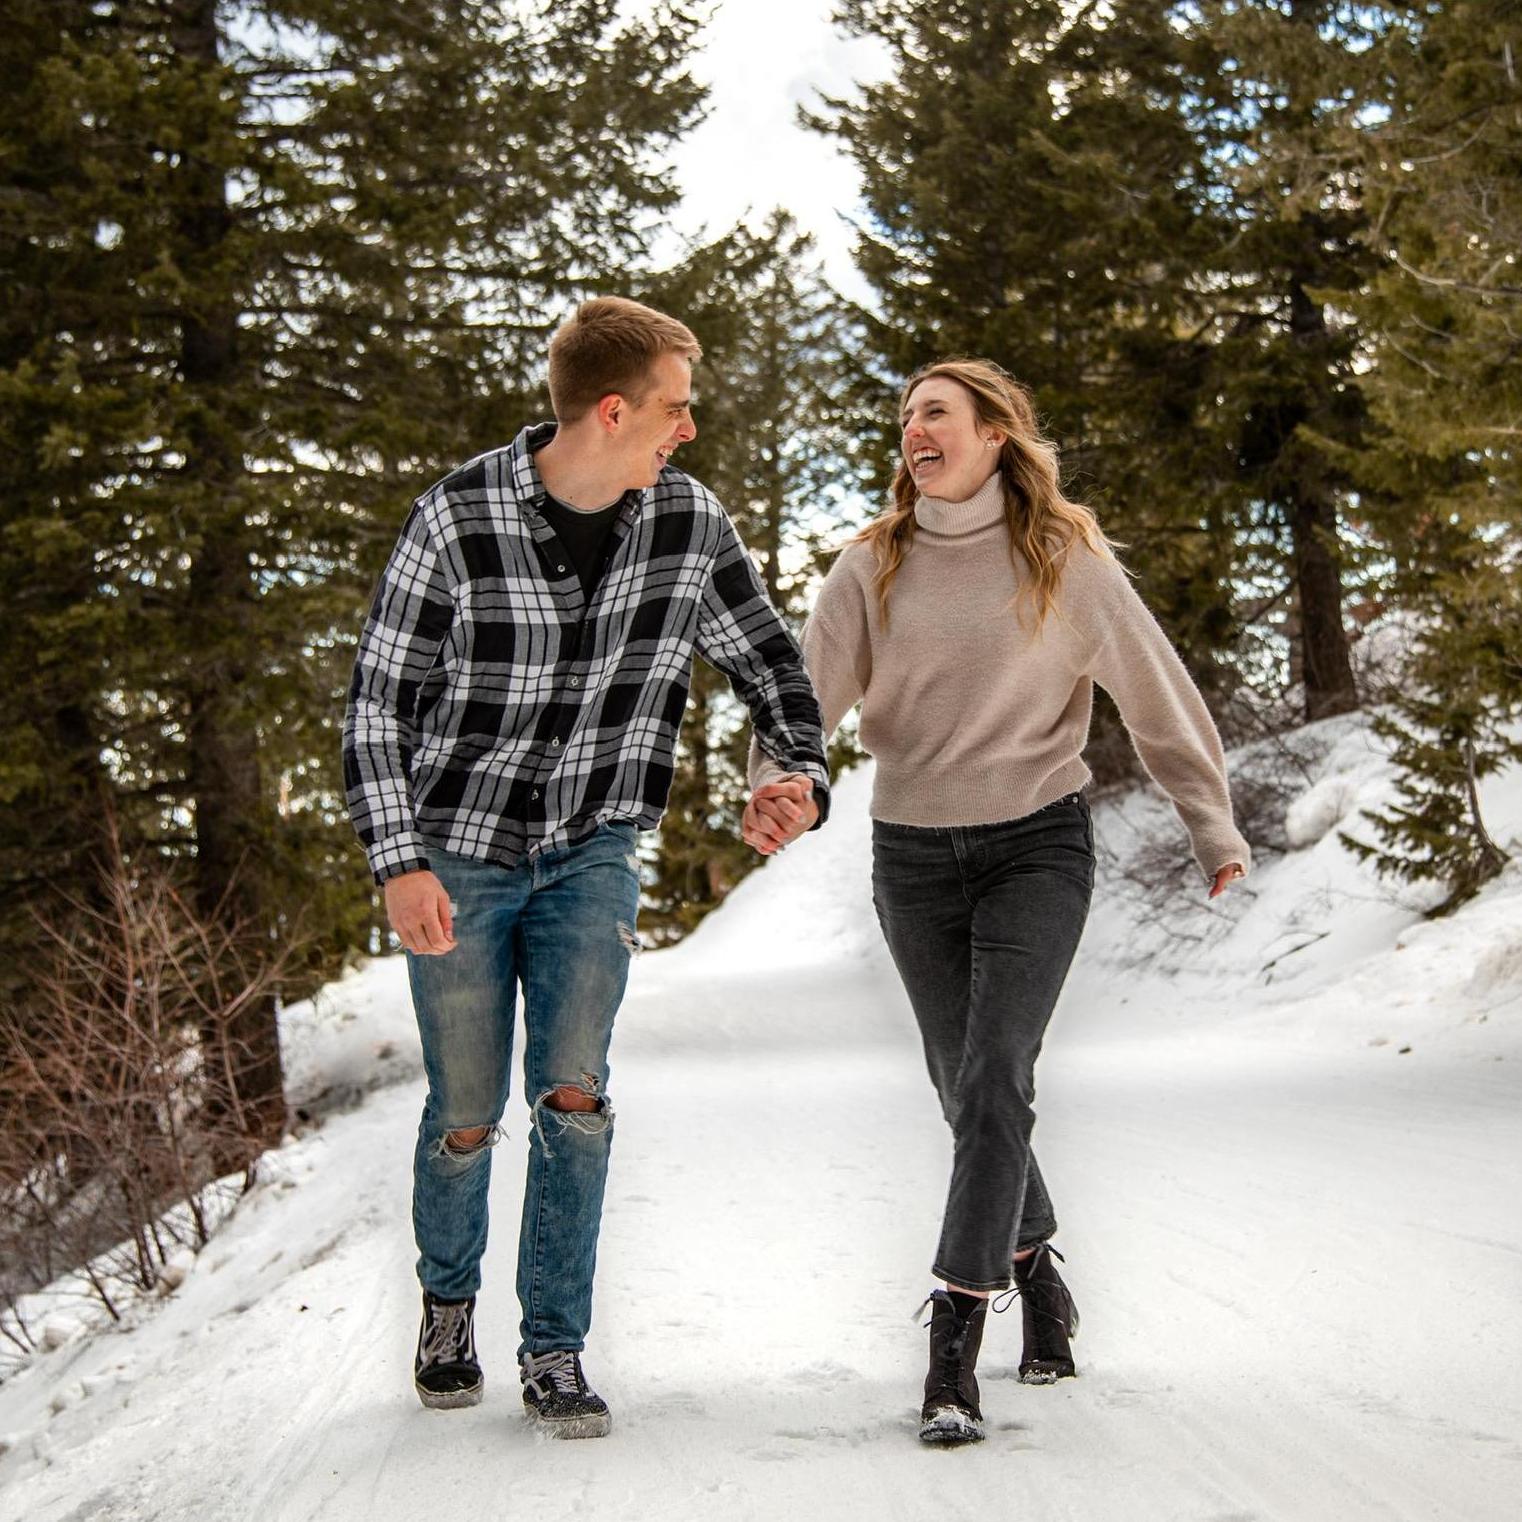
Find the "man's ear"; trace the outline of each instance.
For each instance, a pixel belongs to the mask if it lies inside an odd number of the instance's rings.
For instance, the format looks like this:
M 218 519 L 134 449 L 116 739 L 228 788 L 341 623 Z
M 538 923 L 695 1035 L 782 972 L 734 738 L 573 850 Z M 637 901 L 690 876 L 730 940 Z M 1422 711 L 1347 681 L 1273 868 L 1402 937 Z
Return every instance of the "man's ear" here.
M 628 407 L 626 399 L 619 393 L 614 392 L 607 395 L 600 399 L 595 410 L 599 421 L 606 431 L 615 433 Z

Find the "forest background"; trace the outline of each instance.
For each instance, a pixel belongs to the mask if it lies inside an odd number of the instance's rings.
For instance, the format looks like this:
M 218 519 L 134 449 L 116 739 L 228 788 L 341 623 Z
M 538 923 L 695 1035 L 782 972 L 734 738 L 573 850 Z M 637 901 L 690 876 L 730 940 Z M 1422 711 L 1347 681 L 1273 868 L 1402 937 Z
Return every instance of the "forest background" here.
M 1074 495 L 1093 504 L 1233 743 L 1368 705 L 1405 775 L 1402 799 L 1359 842 L 1394 877 L 1433 879 L 1451 908 L 1501 869 L 1475 784 L 1521 757 L 1522 9 L 1517 0 L 1337 4 L 1324 0 L 842 0 L 836 25 L 879 50 L 881 75 L 803 109 L 804 124 L 855 166 L 854 299 L 835 289 L 786 204 L 699 239 L 674 239 L 672 156 L 709 108 L 698 76 L 706 17 L 680 5 L 485 0 L 3 0 L 0 21 L 0 663 L 13 692 L 0 718 L 0 1187 L 8 1202 L 0 1307 L 122 1240 L 146 1284 L 166 1254 L 152 1223 L 176 1199 L 202 1234 L 201 1190 L 254 1162 L 288 1128 L 275 1013 L 388 941 L 382 908 L 344 814 L 338 735 L 353 648 L 374 583 L 413 496 L 453 466 L 548 415 L 542 360 L 549 332 L 587 294 L 630 294 L 681 315 L 702 339 L 697 438 L 681 462 L 727 504 L 779 606 L 798 627 L 829 555 L 879 507 L 895 457 L 897 387 L 915 366 L 952 352 L 991 356 L 1031 386 Z M 643 934 L 656 944 L 681 937 L 757 863 L 738 840 L 746 728 L 724 680 L 697 664 L 667 822 L 647 843 Z M 1134 775 L 1135 759 L 1113 715 L 1101 709 L 1089 755 L 1101 786 Z M 1399 634 L 1396 667 L 1359 656 L 1381 630 Z M 1275 847 L 1267 811 L 1254 844 Z

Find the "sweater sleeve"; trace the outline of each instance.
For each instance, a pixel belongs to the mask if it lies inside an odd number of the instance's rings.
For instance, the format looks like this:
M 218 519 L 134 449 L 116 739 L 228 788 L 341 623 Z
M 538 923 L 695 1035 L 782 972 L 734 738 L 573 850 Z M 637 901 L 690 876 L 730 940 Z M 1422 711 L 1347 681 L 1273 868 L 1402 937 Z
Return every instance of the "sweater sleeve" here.
M 819 699 L 826 750 L 834 732 L 845 716 L 863 696 L 871 676 L 871 650 L 867 620 L 859 583 L 837 563 L 822 587 L 816 607 L 806 623 L 801 640 L 805 666 Z M 752 738 L 747 772 L 752 790 L 785 774 L 785 770 Z
M 1210 879 L 1224 866 L 1237 862 L 1245 872 L 1251 867 L 1250 848 L 1234 823 L 1222 744 L 1205 703 L 1163 630 L 1127 580 L 1115 617 L 1093 658 L 1091 675 L 1114 699 L 1148 775 L 1168 794 L 1189 834 L 1197 863 Z

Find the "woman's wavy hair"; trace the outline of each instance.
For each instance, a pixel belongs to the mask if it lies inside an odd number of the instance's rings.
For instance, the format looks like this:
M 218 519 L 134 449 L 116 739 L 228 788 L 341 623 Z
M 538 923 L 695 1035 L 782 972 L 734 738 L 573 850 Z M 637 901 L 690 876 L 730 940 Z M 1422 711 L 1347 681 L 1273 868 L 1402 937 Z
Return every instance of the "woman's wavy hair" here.
M 1002 436 L 997 468 L 1002 480 L 1012 563 L 1022 556 L 1033 574 L 1020 596 L 1030 593 L 1035 605 L 1038 631 L 1056 604 L 1064 560 L 1074 541 L 1080 538 L 1094 553 L 1109 554 L 1118 546 L 1104 535 L 1091 508 L 1067 499 L 1061 491 L 1057 450 L 1041 433 L 1029 389 L 990 360 L 954 356 L 923 367 L 910 376 L 899 398 L 900 416 L 915 388 L 930 377 L 945 375 L 971 392 L 978 426 Z M 887 627 L 889 590 L 916 531 L 914 511 L 919 494 L 901 452 L 891 486 L 892 506 L 854 537 L 872 546 L 878 563 L 874 581 L 882 625 Z

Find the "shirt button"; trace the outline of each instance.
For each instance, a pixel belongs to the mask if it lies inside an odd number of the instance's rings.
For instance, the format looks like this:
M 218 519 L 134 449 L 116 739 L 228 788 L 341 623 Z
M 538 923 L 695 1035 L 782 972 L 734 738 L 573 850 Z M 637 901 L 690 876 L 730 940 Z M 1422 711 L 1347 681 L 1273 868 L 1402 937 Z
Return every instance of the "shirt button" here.
M 557 572 L 564 574 L 566 570 L 566 565 L 556 565 Z
M 573 687 L 579 687 L 581 684 L 581 678 L 578 676 L 572 676 L 570 679 L 570 685 Z
M 531 791 L 531 800 L 538 800 L 541 795 L 540 790 L 536 788 Z
M 558 737 L 551 740 L 551 748 L 559 748 L 562 743 Z

